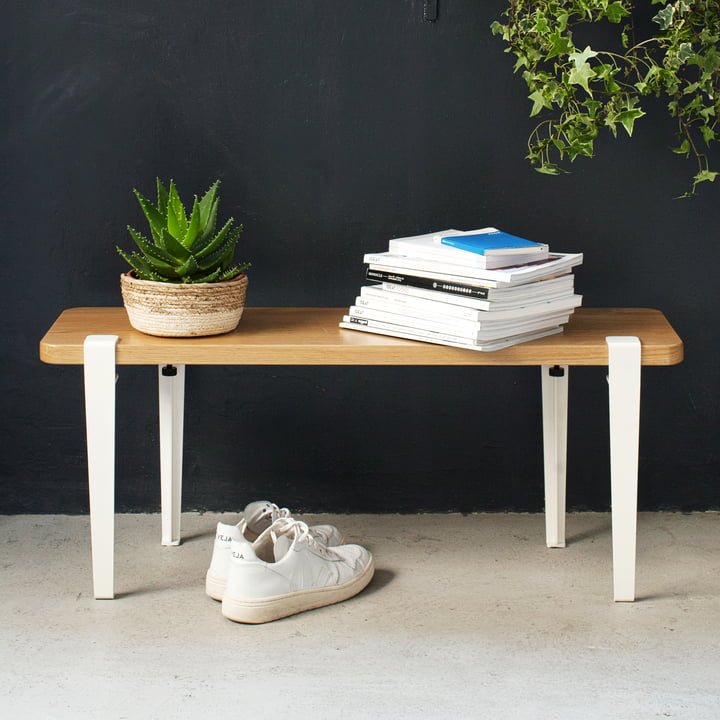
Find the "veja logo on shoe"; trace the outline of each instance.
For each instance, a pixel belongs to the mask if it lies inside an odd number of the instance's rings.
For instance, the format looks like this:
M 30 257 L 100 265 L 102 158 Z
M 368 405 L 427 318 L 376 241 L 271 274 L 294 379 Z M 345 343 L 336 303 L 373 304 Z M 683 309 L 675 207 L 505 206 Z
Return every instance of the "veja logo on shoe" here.
M 232 541 L 233 539 L 231 536 L 222 534 L 223 533 L 217 533 L 216 538 L 218 540 L 222 542 L 228 543 Z
M 244 555 L 239 551 L 236 550 L 232 551 L 232 558 L 240 560 L 245 560 L 245 559 Z

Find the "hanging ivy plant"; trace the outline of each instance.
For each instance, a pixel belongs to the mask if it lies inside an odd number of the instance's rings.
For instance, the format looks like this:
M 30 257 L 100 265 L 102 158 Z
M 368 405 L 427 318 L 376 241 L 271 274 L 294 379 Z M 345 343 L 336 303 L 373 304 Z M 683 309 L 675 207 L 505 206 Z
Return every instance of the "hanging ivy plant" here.
M 492 33 L 501 35 L 508 45 L 506 52 L 516 55 L 515 72 L 521 71 L 530 91 L 531 117 L 543 118 L 529 136 L 527 157 L 539 172 L 551 174 L 566 172 L 565 162 L 594 155 L 594 142 L 600 131 L 608 129 L 615 138 L 620 130 L 632 136 L 637 121 L 645 115 L 641 102 L 647 97 L 666 97 L 669 114 L 677 120 L 677 142 L 672 151 L 694 159 L 698 165 L 689 190 L 682 197 L 695 195 L 698 184 L 715 180 L 718 173 L 710 168 L 708 153 L 714 142 L 720 141 L 720 2 L 716 0 L 652 0 L 652 5 L 663 5 L 654 16 L 651 37 L 636 38 L 637 11 L 630 0 L 512 0 L 501 21 L 492 24 Z M 596 22 L 617 29 L 617 48 L 603 49 L 574 40 Z

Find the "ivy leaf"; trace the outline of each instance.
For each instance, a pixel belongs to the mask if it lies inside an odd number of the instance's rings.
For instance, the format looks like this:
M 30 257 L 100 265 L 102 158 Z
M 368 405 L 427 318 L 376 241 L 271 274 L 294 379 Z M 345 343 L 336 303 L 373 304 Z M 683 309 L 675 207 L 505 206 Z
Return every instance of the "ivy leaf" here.
M 714 182 L 714 181 L 718 174 L 719 173 L 707 170 L 703 170 L 694 176 L 695 183 L 706 181 Z
M 614 2 L 608 6 L 607 10 L 607 14 L 608 20 L 612 23 L 618 23 L 621 21 L 622 17 L 630 15 L 629 11 L 625 9 L 621 2 Z
M 615 119 L 623 125 L 629 136 L 632 136 L 633 129 L 635 120 L 645 115 L 645 112 L 640 109 L 632 109 L 619 112 Z
M 551 104 L 547 100 L 541 91 L 537 90 L 528 96 L 529 99 L 533 101 L 533 107 L 530 113 L 530 117 L 537 115 L 542 109 L 547 108 L 551 108 Z
M 588 63 L 584 63 L 571 69 L 569 76 L 570 83 L 578 85 L 584 88 L 587 93 L 592 97 L 592 92 L 589 87 L 589 81 L 595 77 L 595 72 Z
M 574 47 L 569 37 L 563 35 L 558 30 L 549 35 L 550 47 L 545 59 L 547 60 L 557 56 L 569 53 Z
M 652 18 L 653 21 L 659 24 L 662 30 L 667 30 L 672 23 L 675 9 L 672 4 L 669 4 L 659 12 L 658 12 L 656 16 Z
M 700 127 L 701 133 L 706 144 L 708 145 L 716 139 L 716 134 L 713 129 L 714 128 L 704 125 Z
M 568 58 L 574 65 L 569 74 L 569 81 L 570 83 L 579 85 L 585 89 L 588 94 L 592 96 L 592 93 L 589 87 L 589 81 L 597 75 L 587 61 L 589 58 L 597 56 L 598 53 L 594 51 L 588 46 L 580 53 L 571 53 Z
M 548 163 L 544 163 L 539 167 L 535 168 L 537 172 L 544 174 L 555 175 L 562 174 L 566 174 L 569 172 L 564 169 L 553 163 L 546 162 Z
M 586 46 L 586 48 L 580 53 L 571 53 L 569 56 L 569 60 L 574 63 L 576 67 L 580 65 L 585 64 L 587 60 L 598 55 L 598 53 L 592 50 L 590 46 Z
M 695 55 L 691 42 L 684 42 L 680 44 L 677 52 L 677 56 L 681 64 L 684 63 Z

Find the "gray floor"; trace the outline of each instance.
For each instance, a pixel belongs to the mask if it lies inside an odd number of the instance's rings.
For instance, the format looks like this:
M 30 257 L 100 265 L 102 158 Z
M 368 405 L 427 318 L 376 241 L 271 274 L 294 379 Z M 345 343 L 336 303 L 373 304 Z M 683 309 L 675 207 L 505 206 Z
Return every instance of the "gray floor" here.
M 377 575 L 365 591 L 349 601 L 260 626 L 242 626 L 222 618 L 219 604 L 204 596 L 204 581 L 216 520 L 233 516 L 184 514 L 184 545 L 167 549 L 159 544 L 160 520 L 158 515 L 122 515 L 116 521 L 116 600 L 95 601 L 91 594 L 88 518 L 59 516 L 0 516 L 1 581 L 0 704 L 3 718 L 238 718 L 357 718 L 618 719 L 683 718 L 698 720 L 720 716 L 720 514 L 643 514 L 639 517 L 637 603 L 612 603 L 609 516 L 591 513 L 569 515 L 567 549 L 545 549 L 543 516 L 514 514 L 314 516 L 308 520 L 337 523 L 351 540 L 365 545 L 376 555 Z

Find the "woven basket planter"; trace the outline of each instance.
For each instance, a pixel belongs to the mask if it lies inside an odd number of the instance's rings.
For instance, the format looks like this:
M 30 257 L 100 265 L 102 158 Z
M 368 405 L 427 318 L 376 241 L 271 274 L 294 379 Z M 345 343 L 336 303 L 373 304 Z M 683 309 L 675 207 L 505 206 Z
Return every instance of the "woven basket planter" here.
M 130 322 L 133 328 L 146 334 L 169 337 L 185 337 L 215 335 L 230 332 L 236 328 L 241 318 L 245 303 L 248 279 L 244 274 L 230 281 L 215 283 L 178 284 L 141 280 L 128 273 L 121 275 L 121 291 Z

